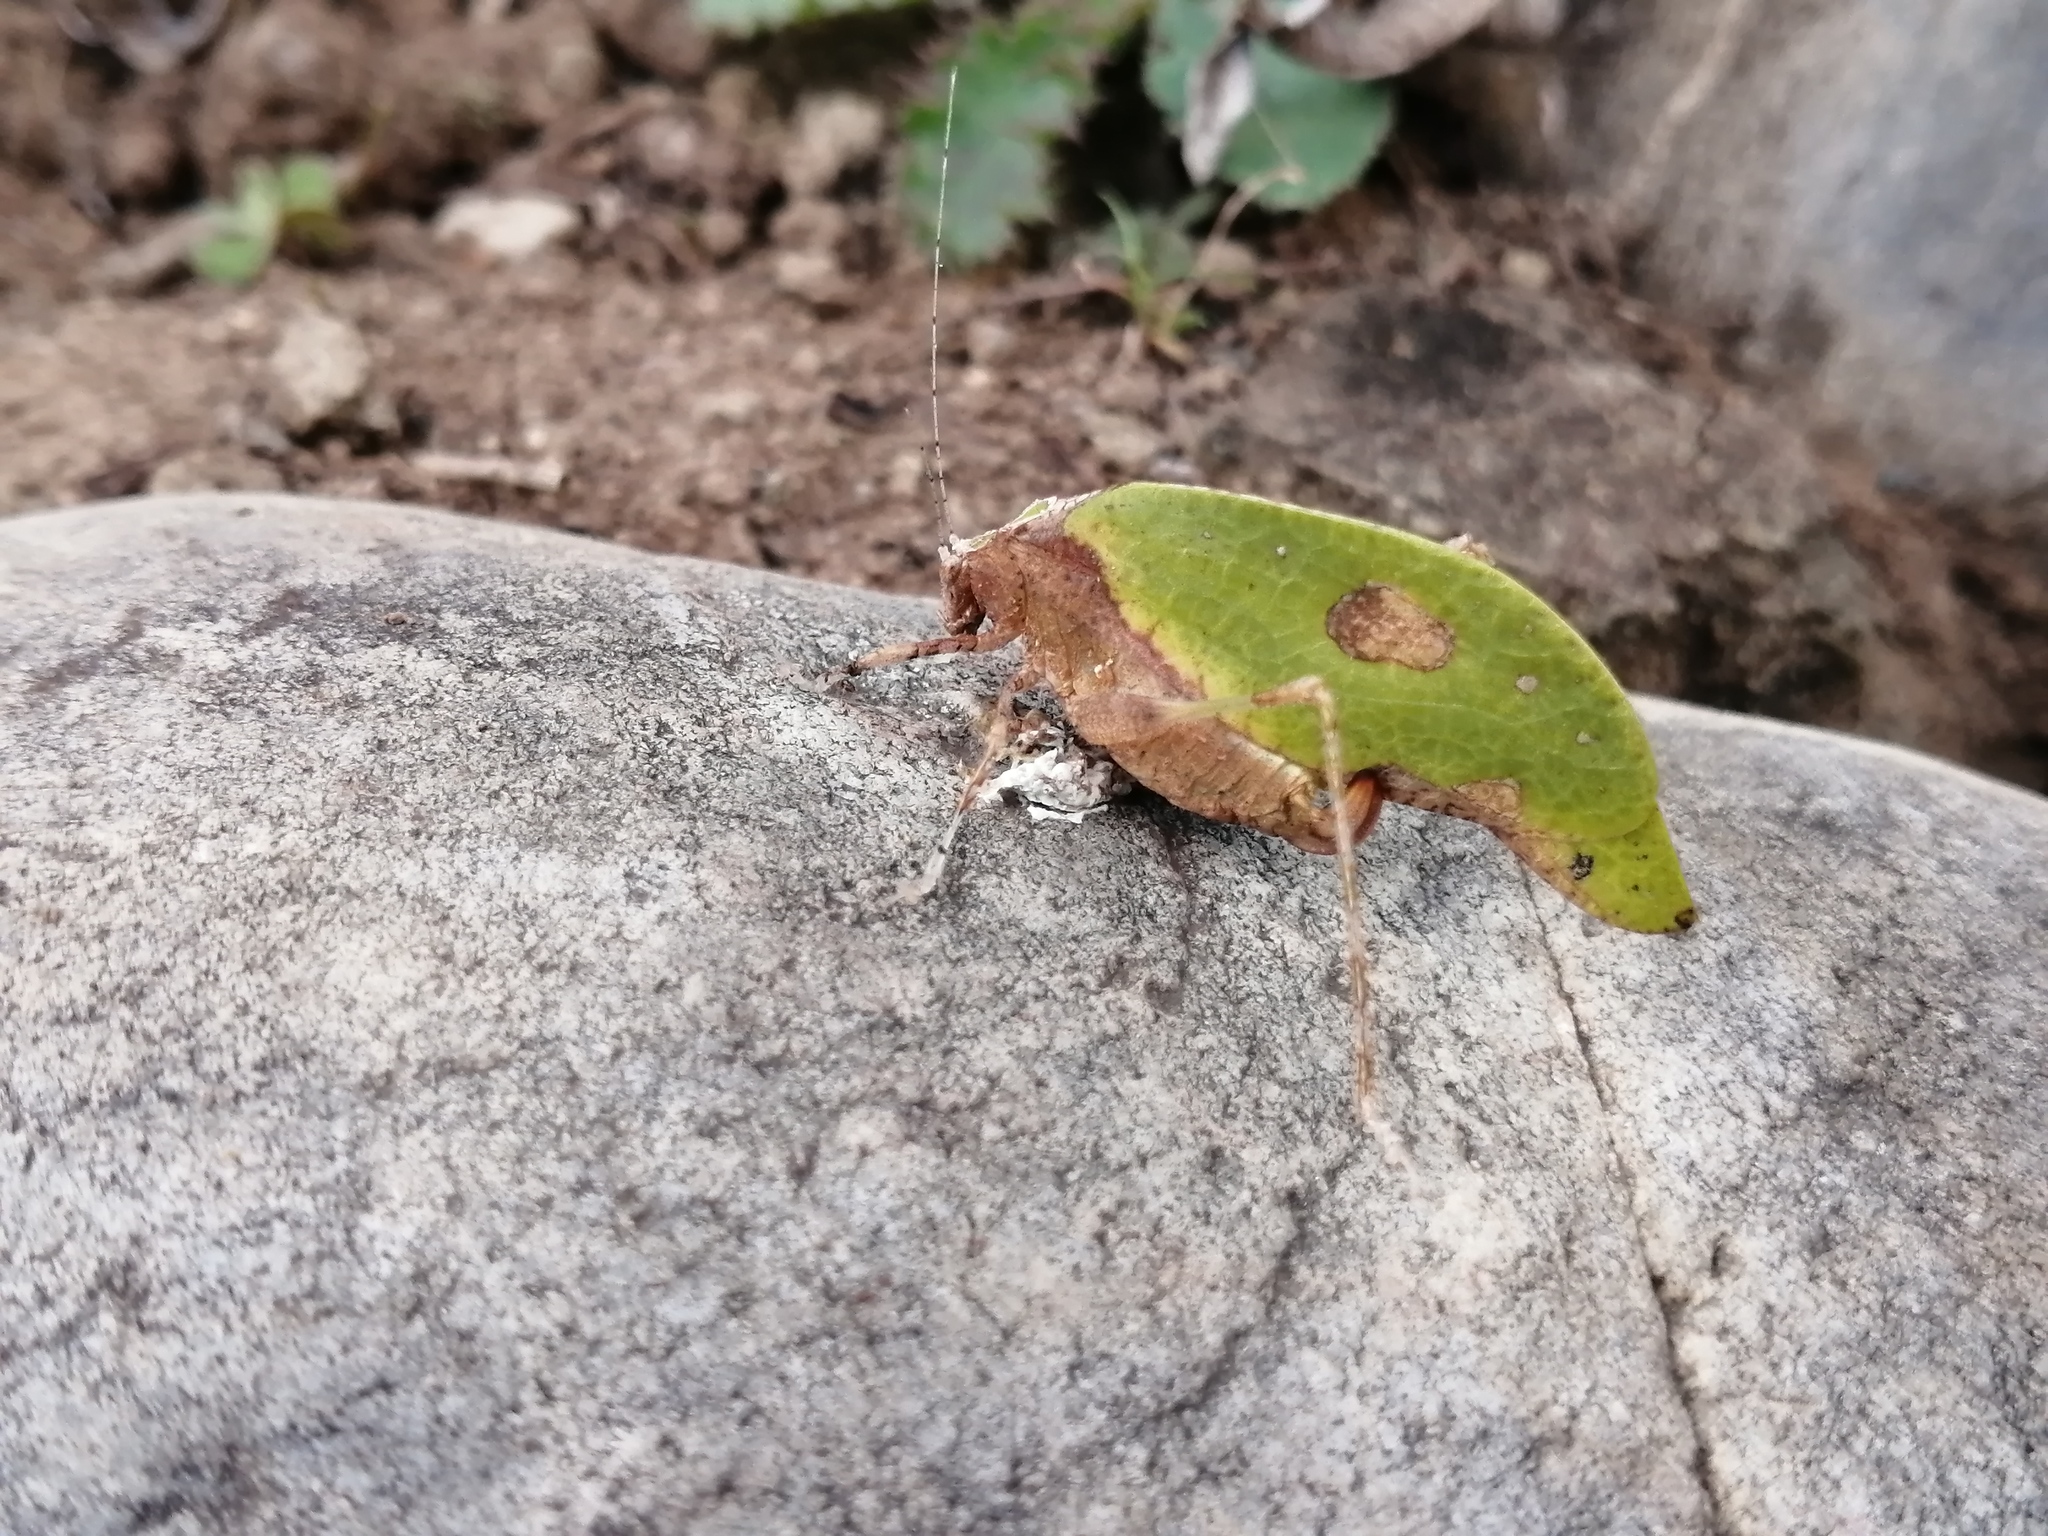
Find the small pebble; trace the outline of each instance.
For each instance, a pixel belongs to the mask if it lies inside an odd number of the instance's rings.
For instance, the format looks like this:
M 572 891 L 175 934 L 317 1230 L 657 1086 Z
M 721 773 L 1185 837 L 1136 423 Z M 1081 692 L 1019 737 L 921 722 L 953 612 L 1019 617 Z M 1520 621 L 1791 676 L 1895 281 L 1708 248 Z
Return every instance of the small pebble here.
M 837 261 L 829 252 L 812 250 L 784 250 L 776 253 L 772 267 L 772 276 L 777 288 L 807 303 L 821 312 L 840 313 L 852 307 L 858 295 L 858 285 L 842 271 Z
M 820 198 L 804 198 L 790 201 L 772 219 L 769 232 L 772 243 L 787 250 L 822 252 L 831 253 L 847 237 L 851 221 L 846 209 L 839 204 Z
M 888 470 L 888 489 L 891 496 L 898 500 L 914 495 L 925 480 L 926 468 L 922 454 L 914 450 L 904 450 L 891 460 Z
M 870 98 L 849 93 L 837 92 L 807 97 L 799 103 L 781 158 L 781 177 L 792 199 L 824 196 L 845 171 L 876 158 L 886 145 L 889 117 L 881 104 Z
M 745 479 L 730 467 L 713 466 L 704 470 L 697 480 L 696 493 L 699 498 L 713 507 L 730 509 L 742 505 L 748 500 L 749 488 Z
M 1499 266 L 1501 277 L 1510 286 L 1532 292 L 1541 292 L 1549 287 L 1555 276 L 1551 261 L 1539 252 L 1523 248 L 1511 248 L 1501 255 Z
M 443 242 L 466 240 L 491 260 L 513 263 L 529 258 L 551 244 L 569 236 L 581 222 L 575 207 L 563 199 L 540 193 L 501 195 L 471 192 L 456 195 L 442 210 L 432 225 L 435 239 Z
M 371 362 L 365 341 L 356 327 L 344 318 L 310 310 L 289 320 L 268 362 L 275 388 L 271 391 L 277 417 L 289 435 L 301 436 L 323 421 L 343 419 L 368 390 Z
M 1014 328 L 994 317 L 980 316 L 969 320 L 965 329 L 967 350 L 971 361 L 978 366 L 994 367 L 1009 359 L 1016 352 L 1017 338 Z
M 145 485 L 151 495 L 173 495 L 197 492 L 264 492 L 286 490 L 284 479 L 275 466 L 240 449 L 230 446 L 201 448 L 165 461 L 152 471 Z
M 1107 467 L 1115 471 L 1135 472 L 1141 470 L 1170 445 L 1162 435 L 1139 418 L 1116 411 L 1102 409 L 1085 400 L 1075 402 L 1070 410 Z
M 658 184 L 672 187 L 687 185 L 700 174 L 706 158 L 704 136 L 696 125 L 678 115 L 664 114 L 644 120 L 627 135 L 627 151 L 645 177 Z
M 712 205 L 699 217 L 696 226 L 697 238 L 714 261 L 724 261 L 736 256 L 745 249 L 750 237 L 749 223 L 745 215 L 735 209 L 721 205 Z
M 694 414 L 699 423 L 738 426 L 746 426 L 753 422 L 760 412 L 763 402 L 759 392 L 743 388 L 737 388 L 704 395 L 695 403 Z

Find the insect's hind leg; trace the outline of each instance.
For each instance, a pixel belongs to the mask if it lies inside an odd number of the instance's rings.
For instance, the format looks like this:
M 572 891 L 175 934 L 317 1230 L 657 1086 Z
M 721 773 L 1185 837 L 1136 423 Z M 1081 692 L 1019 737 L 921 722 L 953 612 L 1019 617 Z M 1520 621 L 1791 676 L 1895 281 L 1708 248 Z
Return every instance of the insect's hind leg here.
M 1095 695 L 1093 703 L 1110 706 L 1120 730 L 1143 735 L 1153 723 L 1160 729 L 1181 721 L 1255 709 L 1307 706 L 1318 711 L 1326 792 L 1330 798 L 1343 915 L 1354 1050 L 1354 1106 L 1360 1122 L 1374 1128 L 1399 1151 L 1377 1109 L 1374 1028 L 1370 976 L 1357 872 L 1356 843 L 1375 823 L 1381 802 L 1376 781 L 1366 777 L 1347 783 L 1334 696 L 1320 677 L 1306 676 L 1259 694 L 1207 700 L 1163 700 L 1131 695 Z M 1367 802 L 1354 810 L 1355 787 Z
M 915 905 L 930 896 L 942 880 L 962 818 L 975 803 L 1016 731 L 1016 697 L 1041 681 L 1036 671 L 1027 663 L 1002 686 L 995 700 L 981 757 L 961 793 L 943 835 L 918 879 L 900 884 L 897 897 L 905 905 Z

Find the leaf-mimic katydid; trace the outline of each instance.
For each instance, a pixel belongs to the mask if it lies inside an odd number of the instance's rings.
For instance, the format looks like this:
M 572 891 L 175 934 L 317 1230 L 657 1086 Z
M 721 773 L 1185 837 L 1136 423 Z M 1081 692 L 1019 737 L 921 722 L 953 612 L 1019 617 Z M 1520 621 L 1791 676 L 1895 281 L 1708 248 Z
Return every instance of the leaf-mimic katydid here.
M 1373 1030 L 1354 852 L 1387 800 L 1478 822 L 1584 911 L 1625 929 L 1662 934 L 1690 927 L 1695 911 L 1656 800 L 1657 774 L 1649 743 L 1626 695 L 1588 644 L 1537 596 L 1494 567 L 1480 550 L 1267 500 L 1169 484 L 1127 484 L 1087 496 L 1038 501 L 1009 524 L 973 539 L 949 537 L 941 551 L 943 636 L 883 648 L 848 664 L 850 674 L 926 657 L 1022 645 L 1024 661 L 999 698 L 984 757 L 959 805 L 970 805 L 1007 743 L 1017 693 L 1041 685 L 1057 695 L 1074 729 L 1158 795 L 1203 817 L 1250 826 L 1339 860 L 1355 1045 L 1355 1102 L 1362 1118 L 1375 1119 Z M 935 263 L 933 414 L 937 438 Z M 924 888 L 940 871 L 950 828 Z

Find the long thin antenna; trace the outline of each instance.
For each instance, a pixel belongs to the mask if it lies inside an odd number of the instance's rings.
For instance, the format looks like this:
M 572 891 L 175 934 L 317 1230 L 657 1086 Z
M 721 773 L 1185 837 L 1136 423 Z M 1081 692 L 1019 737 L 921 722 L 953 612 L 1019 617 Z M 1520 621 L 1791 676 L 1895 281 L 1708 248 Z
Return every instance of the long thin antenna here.
M 958 70 L 957 66 L 950 72 L 943 138 L 934 237 L 932 272 L 930 378 L 933 469 L 942 530 L 949 545 L 955 535 L 946 492 L 944 463 L 940 429 L 939 392 L 939 313 L 943 223 Z

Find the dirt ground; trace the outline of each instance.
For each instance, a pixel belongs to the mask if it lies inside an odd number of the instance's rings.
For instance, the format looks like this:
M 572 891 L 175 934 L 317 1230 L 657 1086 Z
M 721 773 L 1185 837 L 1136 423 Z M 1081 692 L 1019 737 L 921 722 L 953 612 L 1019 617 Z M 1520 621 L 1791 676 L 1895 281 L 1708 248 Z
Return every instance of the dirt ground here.
M 903 253 L 843 310 L 821 310 L 778 289 L 766 253 L 677 281 L 647 281 L 621 261 L 550 250 L 513 266 L 483 266 L 436 247 L 412 220 L 381 220 L 369 259 L 345 271 L 314 272 L 279 263 L 248 293 L 187 282 L 142 298 L 66 292 L 66 278 L 102 241 L 56 191 L 16 184 L 0 208 L 19 275 L 0 312 L 0 511 L 207 484 L 426 501 L 686 553 L 895 590 L 931 589 L 939 524 L 924 472 L 930 432 L 930 276 L 920 253 Z M 943 302 L 939 385 L 950 510 L 965 531 L 993 527 L 1033 500 L 1135 477 L 1195 478 L 1177 422 L 1239 389 L 1265 348 L 1316 291 L 1413 264 L 1413 223 L 1383 199 L 1360 198 L 1281 243 L 1264 295 L 1197 336 L 1192 364 L 1177 367 L 1134 343 L 1121 305 L 1100 295 L 1031 302 L 1044 279 L 948 279 Z M 323 430 L 289 442 L 267 425 L 273 353 L 290 318 L 312 310 L 346 318 L 366 340 L 376 388 L 394 404 L 399 429 L 382 435 Z M 434 480 L 409 462 L 423 448 L 562 463 L 567 477 L 555 492 Z M 1467 248 L 1468 277 L 1488 271 L 1496 231 Z
M 938 534 L 921 455 L 929 434 L 929 285 L 915 271 L 876 284 L 855 313 L 829 321 L 778 293 L 758 262 L 682 284 L 649 285 L 620 270 L 549 254 L 509 271 L 392 263 L 334 275 L 277 269 L 247 295 L 194 285 L 151 299 L 93 298 L 0 311 L 0 511 L 207 482 L 425 501 L 620 539 L 648 549 L 696 554 L 895 590 L 926 588 Z M 951 507 L 967 528 L 991 527 L 1036 495 L 1101 484 L 1111 475 L 1060 401 L 1090 396 L 1125 372 L 1154 394 L 1160 378 L 1149 362 L 1123 368 L 1121 330 L 1076 319 L 1020 317 L 958 289 L 942 383 Z M 264 417 L 270 358 L 289 319 L 314 309 L 351 320 L 368 344 L 376 384 L 394 400 L 402 427 L 382 441 L 326 432 L 301 442 L 267 445 L 244 429 Z M 408 466 L 416 448 L 561 462 L 567 477 L 557 492 L 435 481 Z
M 148 233 L 147 216 L 111 231 L 78 213 L 76 187 L 0 169 L 0 513 L 149 491 L 268 488 L 426 502 L 677 552 L 894 590 L 932 591 L 938 524 L 928 490 L 930 281 L 923 254 L 882 242 L 846 271 L 826 302 L 792 289 L 770 236 L 720 260 L 633 245 L 630 217 L 602 236 L 591 213 L 577 238 L 520 261 L 489 265 L 403 210 L 368 216 L 356 260 L 330 271 L 277 263 L 247 292 L 176 281 L 136 294 L 98 291 L 82 276 L 113 247 Z M 1347 491 L 1309 461 L 1217 447 L 1242 437 L 1237 420 L 1312 416 L 1324 401 L 1271 396 L 1320 386 L 1281 367 L 1340 296 L 1399 289 L 1435 306 L 1416 334 L 1458 347 L 1472 316 L 1546 306 L 1545 345 L 1576 378 L 1633 377 L 1682 438 L 1751 422 L 1723 459 L 1798 462 L 1717 496 L 1801 503 L 1798 558 L 1724 537 L 1703 580 L 1686 530 L 1717 515 L 1654 467 L 1623 473 L 1625 419 L 1575 407 L 1542 473 L 1565 497 L 1618 476 L 1643 559 L 1602 564 L 1621 582 L 1662 583 L 1650 617 L 1629 610 L 1630 592 L 1567 601 L 1574 575 L 1510 533 L 1506 561 L 1566 608 L 1633 685 L 1893 737 L 2035 785 L 2048 784 L 2048 572 L 2031 509 L 1929 509 L 1883 491 L 1855 454 L 1807 426 L 1795 384 L 1740 378 L 1728 336 L 1689 331 L 1630 294 L 1614 262 L 1556 201 L 1500 192 L 1453 196 L 1384 176 L 1304 224 L 1258 232 L 1263 279 L 1253 297 L 1211 310 L 1184 366 L 1137 346 L 1116 300 L 1059 292 L 1058 274 L 1014 272 L 948 280 L 939 376 L 950 506 L 964 530 L 992 527 L 1034 499 L 1133 478 L 1177 478 L 1294 496 L 1435 531 L 1438 520 Z M 295 427 L 280 400 L 279 346 L 309 313 L 341 320 L 366 348 L 370 385 L 355 414 Z M 1413 386 L 1440 405 L 1457 372 L 1413 374 L 1404 334 L 1342 376 L 1391 398 Z M 1496 398 L 1479 391 L 1454 400 L 1461 454 Z M 495 460 L 498 481 L 452 473 L 434 454 Z

